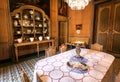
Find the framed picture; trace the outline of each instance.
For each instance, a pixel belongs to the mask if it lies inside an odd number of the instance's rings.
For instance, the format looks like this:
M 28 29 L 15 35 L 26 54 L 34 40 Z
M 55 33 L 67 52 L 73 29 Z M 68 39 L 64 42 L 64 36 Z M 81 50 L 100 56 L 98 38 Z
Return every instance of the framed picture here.
M 58 14 L 63 16 L 67 16 L 68 12 L 67 14 L 68 10 L 68 6 L 67 3 L 62 0 L 58 0 Z
M 62 6 L 62 0 L 58 0 L 58 8 L 59 10 Z
M 76 26 L 76 30 L 81 30 L 82 28 L 82 24 L 77 24 Z

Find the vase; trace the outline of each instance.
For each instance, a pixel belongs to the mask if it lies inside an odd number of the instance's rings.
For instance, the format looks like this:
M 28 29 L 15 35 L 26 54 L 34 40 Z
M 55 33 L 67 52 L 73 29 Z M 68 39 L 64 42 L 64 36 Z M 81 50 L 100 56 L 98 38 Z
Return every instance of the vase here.
M 76 46 L 76 57 L 82 57 L 80 56 L 81 48 L 80 50 L 81 47 L 78 43 Z
M 76 44 L 76 57 L 82 59 L 84 58 L 80 55 L 81 49 L 81 44 Z

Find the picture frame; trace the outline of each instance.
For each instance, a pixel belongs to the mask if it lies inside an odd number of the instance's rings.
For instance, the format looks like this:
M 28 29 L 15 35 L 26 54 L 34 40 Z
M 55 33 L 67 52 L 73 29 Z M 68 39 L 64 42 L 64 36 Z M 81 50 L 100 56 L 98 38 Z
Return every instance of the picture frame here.
M 62 0 L 58 0 L 58 15 L 67 16 L 68 12 L 67 14 L 68 10 L 68 6 L 67 3 Z
M 81 30 L 82 28 L 82 24 L 77 24 L 76 26 L 76 30 Z
M 58 0 L 58 8 L 59 10 L 62 6 L 62 0 Z

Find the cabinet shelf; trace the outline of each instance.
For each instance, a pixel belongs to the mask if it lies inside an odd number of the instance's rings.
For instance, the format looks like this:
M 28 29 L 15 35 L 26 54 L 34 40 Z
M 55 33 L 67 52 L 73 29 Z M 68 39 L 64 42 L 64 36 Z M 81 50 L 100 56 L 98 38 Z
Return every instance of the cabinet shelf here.
M 26 35 L 33 35 L 33 33 L 23 33 Z
M 35 28 L 32 26 L 23 26 L 23 28 Z
M 13 27 L 15 28 L 21 28 L 21 26 L 19 25 L 15 26 Z
M 37 20 L 35 19 L 36 22 L 43 22 L 43 20 Z
M 36 33 L 36 35 L 42 34 L 44 33 Z
M 16 41 L 14 40 L 21 37 L 25 42 L 25 40 L 27 41 L 30 37 L 34 37 L 34 39 L 39 37 L 40 36 L 44 37 L 42 38 L 47 38 L 45 37 L 50 36 L 50 22 L 48 17 L 44 12 L 43 10 L 35 6 L 29 5 L 26 5 L 22 6 L 17 9 L 16 9 L 12 12 L 11 13 L 11 18 L 13 30 L 13 41 Z M 47 29 L 47 30 L 45 33 L 44 31 Z

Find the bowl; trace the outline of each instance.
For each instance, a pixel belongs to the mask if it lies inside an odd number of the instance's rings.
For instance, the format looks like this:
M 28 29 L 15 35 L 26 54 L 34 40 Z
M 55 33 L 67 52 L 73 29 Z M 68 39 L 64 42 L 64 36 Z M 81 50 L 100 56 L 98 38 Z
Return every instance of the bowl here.
M 30 40 L 32 42 L 35 40 L 33 39 L 35 38 L 31 37 Z
M 18 38 L 17 40 L 19 44 L 20 43 L 22 42 L 22 38 Z

